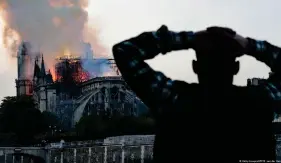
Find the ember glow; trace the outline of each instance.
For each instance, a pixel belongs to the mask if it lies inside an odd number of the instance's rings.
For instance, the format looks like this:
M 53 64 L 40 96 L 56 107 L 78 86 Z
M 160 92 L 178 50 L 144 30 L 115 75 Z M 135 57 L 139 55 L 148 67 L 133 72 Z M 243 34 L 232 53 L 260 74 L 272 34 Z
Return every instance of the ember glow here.
M 64 49 L 64 54 L 63 55 L 68 58 L 70 58 L 71 54 L 69 50 L 70 49 L 65 48 L 67 49 Z
M 52 66 L 50 69 L 50 71 L 52 75 L 53 80 L 56 81 L 57 79 L 55 71 L 55 67 Z
M 64 58 L 60 58 L 56 64 L 55 67 L 55 80 L 59 82 L 62 82 L 66 80 L 72 80 L 76 82 L 74 83 L 78 83 L 86 81 L 90 79 L 90 76 L 88 72 L 82 67 L 81 60 L 79 59 Z

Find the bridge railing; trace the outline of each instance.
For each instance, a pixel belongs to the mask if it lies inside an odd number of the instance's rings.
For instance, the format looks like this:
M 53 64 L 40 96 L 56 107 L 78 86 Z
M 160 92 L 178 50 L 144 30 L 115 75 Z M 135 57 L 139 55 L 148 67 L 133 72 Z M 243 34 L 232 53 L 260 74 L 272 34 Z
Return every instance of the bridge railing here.
M 116 145 L 112 145 L 108 146 L 104 145 L 98 146 L 75 148 L 67 148 L 51 150 L 51 162 L 54 163 L 75 162 L 78 163 L 98 162 L 109 163 L 127 163 L 132 162 L 147 163 L 152 161 L 153 157 L 153 145 L 148 145 L 134 146 L 132 145 L 128 146 L 128 145 L 124 146 L 117 144 Z M 281 147 L 279 146 L 277 150 L 277 160 L 281 159 L 280 151 Z
M 131 145 L 111 144 L 109 145 L 98 145 L 90 147 L 71 148 L 55 149 L 50 149 L 50 161 L 53 163 L 74 162 L 79 163 L 90 162 L 117 163 L 133 162 L 137 161 L 138 162 L 145 163 L 151 161 L 153 157 L 153 145 L 149 145 L 145 144 L 139 146 Z

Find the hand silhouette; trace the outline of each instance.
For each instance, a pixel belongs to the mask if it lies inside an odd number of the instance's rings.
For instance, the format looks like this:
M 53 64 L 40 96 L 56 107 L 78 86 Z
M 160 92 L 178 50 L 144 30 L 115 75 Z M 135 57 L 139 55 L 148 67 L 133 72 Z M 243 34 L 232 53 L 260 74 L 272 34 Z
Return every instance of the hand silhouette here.
M 205 30 L 196 32 L 193 40 L 192 47 L 197 53 L 206 54 L 211 54 L 212 52 L 216 52 L 234 55 L 230 57 L 239 57 L 243 55 L 245 53 L 248 42 L 248 40 L 240 35 L 236 34 L 236 32 L 229 28 L 219 27 L 213 26 L 215 27 L 210 27 Z
M 234 52 L 237 56 L 235 57 L 239 57 L 243 55 L 246 51 L 247 46 L 248 44 L 248 40 L 244 37 L 236 33 L 237 32 L 229 28 L 224 27 L 212 26 L 213 27 L 208 27 L 206 31 L 212 35 L 213 36 L 217 38 L 221 46 L 223 46 L 225 50 L 228 51 Z

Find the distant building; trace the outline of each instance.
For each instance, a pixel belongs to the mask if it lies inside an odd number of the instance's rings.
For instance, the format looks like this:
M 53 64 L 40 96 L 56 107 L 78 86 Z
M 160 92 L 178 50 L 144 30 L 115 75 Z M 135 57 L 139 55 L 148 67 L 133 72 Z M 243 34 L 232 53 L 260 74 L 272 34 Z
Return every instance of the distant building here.
M 247 79 L 247 83 L 248 87 L 250 85 L 256 85 L 254 86 L 258 85 L 263 84 L 261 83 L 265 82 L 266 79 L 260 78 L 253 78 L 251 79 Z
M 255 78 L 247 79 L 247 85 L 259 85 L 264 83 L 264 82 L 269 80 L 270 81 L 274 81 L 275 80 L 275 76 L 273 72 L 271 72 L 270 71 L 269 76 L 267 79 L 263 78 Z

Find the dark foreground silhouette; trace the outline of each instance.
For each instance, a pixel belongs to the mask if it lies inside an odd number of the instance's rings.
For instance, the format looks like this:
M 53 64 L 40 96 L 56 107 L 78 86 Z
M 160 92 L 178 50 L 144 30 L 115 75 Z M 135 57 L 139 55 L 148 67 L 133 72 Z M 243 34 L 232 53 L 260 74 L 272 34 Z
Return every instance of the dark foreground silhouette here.
M 280 61 L 279 48 L 264 41 L 259 41 L 249 38 L 243 38 L 230 29 L 217 27 L 213 27 L 201 32 L 170 32 L 166 26 L 162 26 L 157 32 L 145 32 L 138 36 L 117 44 L 113 48 L 113 53 L 118 67 L 127 83 L 151 110 L 156 121 L 157 128 L 154 149 L 154 162 L 237 162 L 245 160 L 275 160 L 275 140 L 272 131 L 272 123 L 274 110 L 279 108 L 281 103 L 280 84 Z M 154 71 L 144 60 L 153 58 L 160 53 L 164 54 L 174 50 L 184 50 L 193 48 L 196 52 L 197 61 L 193 61 L 193 70 L 198 76 L 199 84 L 191 84 L 181 81 L 174 81 L 166 77 L 163 73 Z M 239 62 L 234 59 L 245 53 L 270 66 L 274 75 L 262 85 L 241 87 L 232 84 L 233 76 L 239 72 Z

